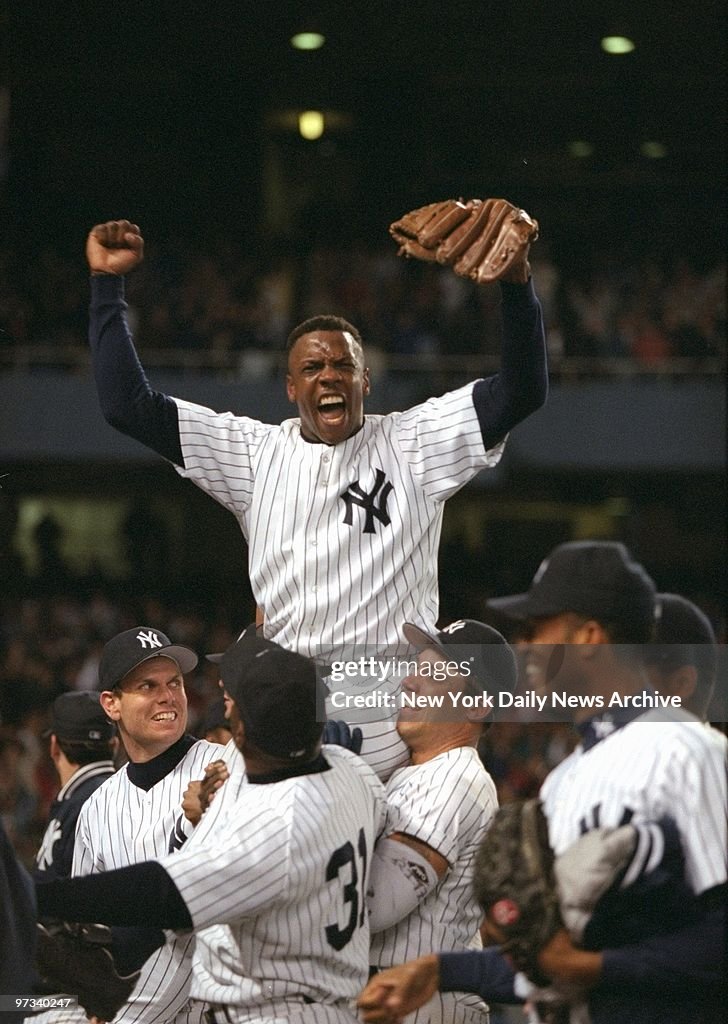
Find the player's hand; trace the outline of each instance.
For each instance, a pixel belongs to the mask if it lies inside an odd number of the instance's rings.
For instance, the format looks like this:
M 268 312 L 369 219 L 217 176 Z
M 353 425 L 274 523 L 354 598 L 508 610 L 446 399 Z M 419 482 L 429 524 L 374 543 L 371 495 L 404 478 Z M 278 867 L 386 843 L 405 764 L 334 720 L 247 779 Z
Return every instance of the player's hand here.
M 363 738 L 362 730 L 358 727 L 351 729 L 347 723 L 342 720 L 329 719 L 324 726 L 322 740 L 323 744 L 339 745 L 357 754 L 361 753 Z
M 567 929 L 563 928 L 556 932 L 538 954 L 538 965 L 547 977 L 556 983 L 589 987 L 597 983 L 601 977 L 602 963 L 601 953 L 582 950 L 573 943 Z
M 380 972 L 371 979 L 357 1001 L 361 1019 L 368 1024 L 396 1024 L 407 1015 L 425 1004 L 437 992 L 439 984 L 439 960 L 436 954 L 429 954 L 418 959 Z
M 118 220 L 96 225 L 88 235 L 86 246 L 86 257 L 92 273 L 123 275 L 128 273 L 141 263 L 143 256 L 144 243 L 138 226 L 126 220 Z
M 217 791 L 229 777 L 229 773 L 226 763 L 222 760 L 216 760 L 208 764 L 205 768 L 205 776 L 202 780 L 190 782 L 183 796 L 182 808 L 186 818 L 194 825 L 198 823 Z

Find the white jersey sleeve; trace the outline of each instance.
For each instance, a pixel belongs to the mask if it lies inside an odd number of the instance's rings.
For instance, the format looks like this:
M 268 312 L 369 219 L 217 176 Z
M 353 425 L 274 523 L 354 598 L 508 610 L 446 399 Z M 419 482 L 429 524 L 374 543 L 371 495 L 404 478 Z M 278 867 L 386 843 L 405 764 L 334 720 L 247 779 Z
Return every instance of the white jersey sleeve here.
M 473 382 L 461 388 L 431 399 L 399 415 L 397 425 L 400 447 L 423 491 L 431 498 L 439 502 L 446 500 L 466 484 L 479 470 L 495 466 L 501 458 L 506 438 L 489 451 L 485 449 L 479 422 L 473 401 Z
M 181 476 L 190 479 L 238 517 L 242 517 L 252 501 L 255 476 L 255 462 L 258 451 L 270 433 L 279 429 L 248 417 L 235 416 L 231 413 L 217 413 L 203 406 L 175 398 L 178 414 L 180 444 L 184 459 L 185 467 L 175 467 Z

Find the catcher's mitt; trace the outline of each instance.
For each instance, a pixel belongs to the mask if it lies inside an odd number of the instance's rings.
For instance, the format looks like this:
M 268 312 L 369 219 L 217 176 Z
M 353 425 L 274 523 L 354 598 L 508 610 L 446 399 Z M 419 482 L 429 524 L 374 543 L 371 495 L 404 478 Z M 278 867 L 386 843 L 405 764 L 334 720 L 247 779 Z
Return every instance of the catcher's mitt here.
M 451 266 L 455 273 L 481 283 L 503 279 L 518 283 L 526 283 L 531 272 L 527 259 L 530 244 L 538 238 L 538 223 L 523 210 L 515 207 L 504 199 L 473 199 L 466 201 L 461 199 L 438 202 L 409 212 L 389 226 L 390 233 L 400 246 L 398 254 Z
M 548 984 L 537 964 L 538 953 L 558 930 L 563 927 L 554 872 L 554 855 L 549 844 L 547 824 L 539 800 L 532 799 L 507 804 L 499 808 L 478 851 L 474 883 L 475 894 L 490 923 L 505 937 L 499 948 L 511 957 L 517 969 L 523 972 L 536 985 Z
M 106 926 L 96 924 L 84 925 L 61 922 L 47 922 L 37 927 L 36 966 L 43 986 L 49 991 L 77 996 L 79 1004 L 84 1008 L 89 1016 L 93 1015 L 101 1020 L 111 1022 L 132 992 L 139 977 L 139 971 L 127 976 L 119 976 L 111 952 L 111 931 Z

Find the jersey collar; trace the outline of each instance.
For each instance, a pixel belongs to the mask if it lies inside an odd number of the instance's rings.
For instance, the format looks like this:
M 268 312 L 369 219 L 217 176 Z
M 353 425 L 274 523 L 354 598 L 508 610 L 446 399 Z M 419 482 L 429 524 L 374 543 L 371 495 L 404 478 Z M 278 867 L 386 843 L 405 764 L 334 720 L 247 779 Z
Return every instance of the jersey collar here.
M 604 739 L 625 726 L 646 712 L 645 708 L 629 706 L 610 709 L 583 722 L 576 724 L 576 729 L 580 735 L 584 752 L 589 750 Z M 650 687 L 645 687 L 644 694 L 654 695 L 655 691 Z
M 330 766 L 322 754 L 319 754 L 314 760 L 300 765 L 294 765 L 278 769 L 268 773 L 253 775 L 247 774 L 248 782 L 252 784 L 270 784 L 301 776 L 319 773 L 329 770 Z
M 129 762 L 127 766 L 127 776 L 132 784 L 145 791 L 149 790 L 173 770 L 197 741 L 193 736 L 184 734 L 176 743 L 148 762 L 138 763 Z
M 90 778 L 103 775 L 111 775 L 114 771 L 114 765 L 112 759 L 107 759 L 90 763 L 79 768 L 63 787 L 59 790 L 56 800 L 60 801 L 66 799 L 70 798 L 80 785 Z

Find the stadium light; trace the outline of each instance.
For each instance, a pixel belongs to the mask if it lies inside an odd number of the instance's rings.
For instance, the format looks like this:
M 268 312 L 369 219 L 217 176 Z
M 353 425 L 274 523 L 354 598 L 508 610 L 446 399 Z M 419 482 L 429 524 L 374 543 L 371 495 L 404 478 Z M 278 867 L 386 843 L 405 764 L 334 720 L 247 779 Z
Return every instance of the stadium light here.
M 325 38 L 322 34 L 315 32 L 302 32 L 296 34 L 290 39 L 290 43 L 293 48 L 300 50 L 308 51 L 320 49 L 325 44 Z
M 618 55 L 630 53 L 635 49 L 635 45 L 633 41 L 626 36 L 618 35 L 610 35 L 601 38 L 601 47 L 604 52 L 611 55 Z
M 300 134 L 304 139 L 311 140 L 315 140 L 319 138 L 323 135 L 325 126 L 324 114 L 320 111 L 314 110 L 308 110 L 300 113 L 298 120 L 298 126 Z

